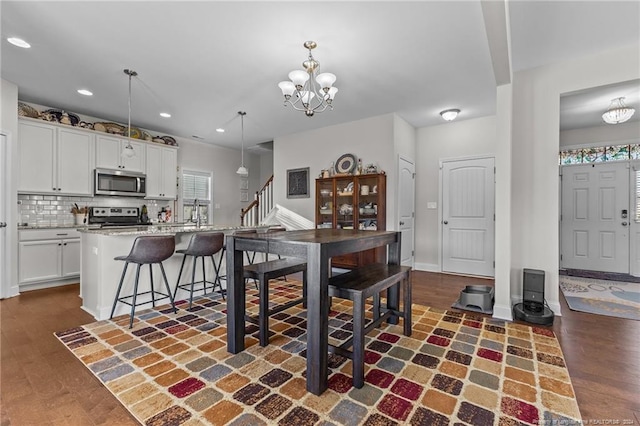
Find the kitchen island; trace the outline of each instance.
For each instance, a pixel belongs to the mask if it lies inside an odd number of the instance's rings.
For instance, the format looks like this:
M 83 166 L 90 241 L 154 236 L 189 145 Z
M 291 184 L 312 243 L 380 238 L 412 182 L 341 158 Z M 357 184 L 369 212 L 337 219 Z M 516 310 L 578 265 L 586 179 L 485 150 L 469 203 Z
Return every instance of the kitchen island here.
M 136 237 L 146 235 L 175 235 L 176 243 L 176 250 L 186 248 L 193 233 L 200 232 L 222 232 L 228 235 L 240 229 L 257 229 L 253 227 L 240 227 L 186 224 L 180 225 L 171 225 L 115 227 L 93 229 L 80 227 L 81 242 L 80 296 L 82 300 L 81 308 L 99 320 L 109 319 L 110 314 L 125 262 L 113 260 L 117 256 L 127 255 L 131 250 Z M 177 279 L 183 255 L 175 255 L 163 262 L 170 288 L 175 289 Z M 123 285 L 121 295 L 132 294 L 136 268 L 129 267 Z M 145 265 L 140 270 L 139 291 L 149 291 L 149 268 Z M 153 266 L 154 289 L 165 292 L 162 276 L 158 266 Z M 181 284 L 191 282 L 192 259 L 187 259 L 181 279 Z M 216 275 L 211 261 L 205 260 L 207 281 L 213 281 Z M 119 302 L 114 315 L 128 314 L 131 310 L 129 306 Z M 202 280 L 202 269 L 200 259 L 196 269 L 196 281 Z M 178 290 L 176 301 L 188 297 L 188 291 Z M 136 311 L 153 307 L 151 303 L 136 307 Z M 169 303 L 167 298 L 158 302 L 159 305 Z M 218 263 L 221 252 L 214 257 Z M 223 260 L 221 274 L 223 274 L 225 262 Z M 257 227 L 259 231 L 268 227 Z

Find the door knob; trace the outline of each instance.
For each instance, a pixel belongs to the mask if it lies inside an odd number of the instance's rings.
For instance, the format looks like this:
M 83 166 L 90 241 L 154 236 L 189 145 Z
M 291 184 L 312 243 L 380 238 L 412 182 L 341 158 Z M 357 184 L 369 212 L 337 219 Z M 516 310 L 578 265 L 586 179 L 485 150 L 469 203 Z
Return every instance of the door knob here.
M 0 222 L 0 228 L 3 228 L 7 226 L 7 223 L 5 222 Z
M 448 221 L 447 222 L 446 220 L 442 222 L 446 225 L 448 224 Z
M 405 222 L 401 221 L 399 222 L 400 226 L 404 225 L 404 223 Z

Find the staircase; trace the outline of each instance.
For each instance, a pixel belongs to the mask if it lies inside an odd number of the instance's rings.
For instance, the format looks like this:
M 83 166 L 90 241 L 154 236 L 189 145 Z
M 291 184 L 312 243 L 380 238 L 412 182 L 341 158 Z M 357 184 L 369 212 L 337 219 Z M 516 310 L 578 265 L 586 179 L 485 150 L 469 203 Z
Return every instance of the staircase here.
M 240 214 L 241 226 L 257 226 L 263 222 L 265 218 L 274 207 L 273 200 L 273 174 L 258 192 L 256 192 L 254 200 L 245 208 L 242 208 Z

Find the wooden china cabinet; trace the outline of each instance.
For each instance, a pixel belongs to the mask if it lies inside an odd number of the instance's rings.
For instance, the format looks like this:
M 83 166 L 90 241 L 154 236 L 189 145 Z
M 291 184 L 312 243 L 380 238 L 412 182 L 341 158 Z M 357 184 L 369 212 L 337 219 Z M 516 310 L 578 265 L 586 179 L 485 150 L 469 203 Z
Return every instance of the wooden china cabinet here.
M 361 175 L 336 175 L 332 177 L 316 179 L 316 228 L 379 230 L 386 230 L 386 174 L 363 174 Z M 332 266 L 349 269 L 376 262 L 385 262 L 386 254 L 384 247 L 332 258 Z

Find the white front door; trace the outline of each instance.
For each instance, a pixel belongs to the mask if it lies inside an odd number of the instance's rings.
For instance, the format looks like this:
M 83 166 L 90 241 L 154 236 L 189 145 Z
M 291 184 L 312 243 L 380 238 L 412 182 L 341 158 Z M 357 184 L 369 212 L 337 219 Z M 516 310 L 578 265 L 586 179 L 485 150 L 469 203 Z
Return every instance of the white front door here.
M 401 233 L 401 264 L 407 266 L 413 266 L 414 260 L 414 228 L 415 194 L 415 164 L 401 157 L 399 159 L 399 172 L 398 187 L 399 225 L 398 229 Z
M 494 158 L 477 158 L 465 160 L 446 161 L 442 163 L 442 271 L 455 273 L 494 277 L 494 201 L 495 185 Z
M 629 164 L 612 162 L 562 166 L 561 225 L 561 267 L 565 268 L 624 273 L 629 273 L 629 225 L 632 214 L 629 208 Z

